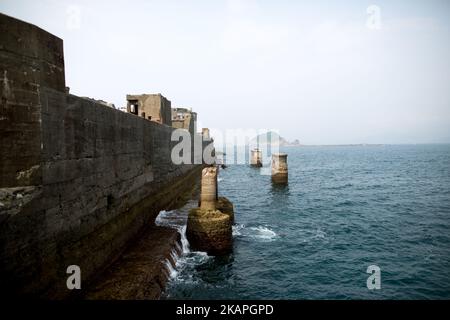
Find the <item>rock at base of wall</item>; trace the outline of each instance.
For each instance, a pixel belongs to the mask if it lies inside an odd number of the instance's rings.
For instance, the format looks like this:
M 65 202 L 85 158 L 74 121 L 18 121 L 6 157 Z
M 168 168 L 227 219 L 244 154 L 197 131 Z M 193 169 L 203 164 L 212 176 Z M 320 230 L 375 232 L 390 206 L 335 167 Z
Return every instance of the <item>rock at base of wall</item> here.
M 223 255 L 232 252 L 232 220 L 230 215 L 217 210 L 203 210 L 199 208 L 195 208 L 190 211 L 187 223 L 186 235 L 192 250 L 206 252 L 210 255 Z
M 88 286 L 86 290 L 81 290 L 85 293 L 81 298 L 91 300 L 136 300 L 159 299 L 164 289 L 169 277 L 169 272 L 167 269 L 167 264 L 176 265 L 171 252 L 175 250 L 179 256 L 181 247 L 180 236 L 177 230 L 167 227 L 153 226 L 145 231 L 142 237 L 135 243 L 114 263 L 110 267 Z

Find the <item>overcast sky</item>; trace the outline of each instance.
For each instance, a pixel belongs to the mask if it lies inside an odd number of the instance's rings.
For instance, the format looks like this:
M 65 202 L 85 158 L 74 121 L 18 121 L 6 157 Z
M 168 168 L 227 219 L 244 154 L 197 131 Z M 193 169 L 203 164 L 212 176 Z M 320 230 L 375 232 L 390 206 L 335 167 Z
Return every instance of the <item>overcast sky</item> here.
M 76 1 L 47 0 L 39 1 L 0 0 L 1 12 L 32 23 L 64 39 L 66 82 L 73 94 L 111 101 L 117 106 L 125 106 L 125 94 L 161 93 L 171 100 L 173 107 L 191 107 L 198 112 L 201 126 L 224 129 L 233 128 L 276 129 L 289 140 L 298 139 L 304 144 L 403 143 L 450 142 L 450 1 L 243 1 Z

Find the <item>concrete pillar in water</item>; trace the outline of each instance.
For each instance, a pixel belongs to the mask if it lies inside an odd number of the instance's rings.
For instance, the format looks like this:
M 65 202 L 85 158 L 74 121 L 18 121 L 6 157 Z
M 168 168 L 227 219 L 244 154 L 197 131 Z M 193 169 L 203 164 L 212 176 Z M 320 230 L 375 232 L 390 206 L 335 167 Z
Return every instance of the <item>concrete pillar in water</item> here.
M 262 167 L 262 154 L 261 150 L 257 149 L 253 149 L 252 151 L 251 149 L 251 154 L 250 165 L 256 167 Z
M 201 187 L 200 204 L 200 208 L 206 210 L 216 210 L 216 205 L 218 192 L 217 187 L 217 172 L 218 170 L 216 166 L 204 168 L 202 172 Z
M 234 223 L 235 219 L 234 218 L 234 207 L 231 201 L 229 200 L 225 197 L 218 197 L 218 200 L 216 204 L 216 208 L 223 213 L 229 215 L 230 217 L 231 222 Z
M 288 182 L 288 171 L 287 158 L 287 154 L 283 153 L 277 153 L 272 155 L 272 182 L 279 184 L 287 184 Z
M 204 140 L 210 140 L 210 135 L 209 128 L 202 128 L 202 133 Z
M 232 237 L 232 226 L 234 218 L 233 205 L 228 199 L 222 197 L 218 198 L 217 193 L 217 174 L 218 168 L 216 166 L 203 169 L 202 174 L 200 202 L 200 207 L 190 210 L 187 223 L 186 235 L 192 249 L 199 251 L 204 251 L 211 255 L 222 255 L 231 252 L 233 240 Z

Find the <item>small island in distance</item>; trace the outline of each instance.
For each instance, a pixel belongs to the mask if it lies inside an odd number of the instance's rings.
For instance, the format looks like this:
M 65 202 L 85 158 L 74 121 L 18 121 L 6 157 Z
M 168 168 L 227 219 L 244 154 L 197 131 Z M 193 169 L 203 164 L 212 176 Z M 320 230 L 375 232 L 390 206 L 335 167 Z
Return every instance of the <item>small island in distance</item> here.
M 330 146 L 337 147 L 350 147 L 371 146 L 383 146 L 383 144 L 368 144 L 364 143 L 356 144 L 347 144 L 325 145 L 313 145 L 301 144 L 299 138 L 292 141 L 289 141 L 275 132 L 269 131 L 270 132 L 260 134 L 249 141 L 251 145 L 255 145 L 260 144 L 258 145 L 267 144 L 272 146 L 277 145 L 284 147 L 332 147 Z

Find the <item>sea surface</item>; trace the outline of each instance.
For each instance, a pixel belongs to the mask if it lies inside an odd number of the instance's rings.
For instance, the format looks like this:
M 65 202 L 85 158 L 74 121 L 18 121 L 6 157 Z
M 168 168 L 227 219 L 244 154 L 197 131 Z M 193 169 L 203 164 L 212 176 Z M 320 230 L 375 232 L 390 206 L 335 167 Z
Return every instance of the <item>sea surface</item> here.
M 289 147 L 282 149 L 288 154 L 289 184 L 285 187 L 273 186 L 269 175 L 261 175 L 261 170 L 247 165 L 232 165 L 219 173 L 219 194 L 227 197 L 234 203 L 236 223 L 233 229 L 234 243 L 233 253 L 225 257 L 211 257 L 201 252 L 192 252 L 184 236 L 188 208 L 197 206 L 197 200 L 192 200 L 183 209 L 161 213 L 156 223 L 177 227 L 183 235 L 183 252 L 178 258 L 175 266 L 168 265 L 171 275 L 165 294 L 165 299 L 450 299 L 450 145 L 383 145 L 385 146 Z M 381 289 L 372 291 L 367 288 L 367 267 L 377 265 L 381 271 Z

